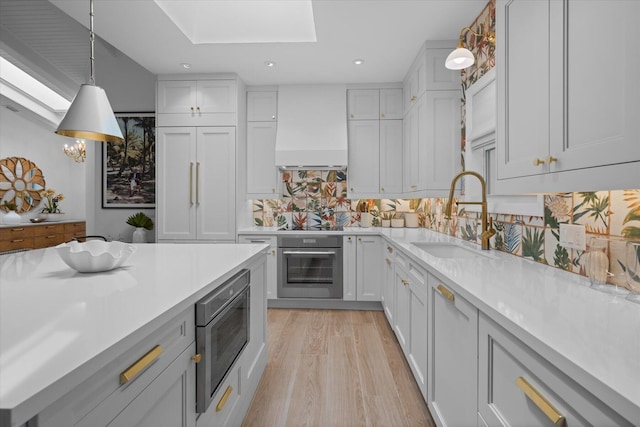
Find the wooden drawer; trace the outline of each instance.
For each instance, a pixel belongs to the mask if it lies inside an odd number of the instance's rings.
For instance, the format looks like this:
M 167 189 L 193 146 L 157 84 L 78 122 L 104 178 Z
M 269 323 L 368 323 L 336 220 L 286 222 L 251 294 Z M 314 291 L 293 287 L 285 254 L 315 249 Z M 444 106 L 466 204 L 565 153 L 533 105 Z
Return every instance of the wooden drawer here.
M 65 234 L 72 233 L 79 233 L 77 232 L 85 233 L 86 231 L 86 223 L 84 222 L 75 222 L 71 223 L 65 223 L 64 226 L 64 232 Z
M 630 426 L 634 424 L 626 420 L 573 380 L 493 321 L 481 314 L 479 321 L 479 375 L 478 412 L 488 426 L 538 426 L 553 425 L 554 421 L 567 427 L 588 425 L 601 426 Z M 557 419 L 564 416 L 564 421 Z
M 58 245 L 59 244 L 64 243 L 65 239 L 64 238 L 64 234 L 60 233 L 61 234 L 53 234 L 38 236 L 34 237 L 34 248 L 44 248 Z
M 14 227 L 0 228 L 0 252 L 22 249 L 34 249 L 33 227 L 27 226 L 16 226 Z
M 33 233 L 35 237 L 46 236 L 50 236 L 56 234 L 64 235 L 64 224 L 43 224 L 41 225 L 33 226 Z
M 191 307 L 159 328 L 141 341 L 136 343 L 91 377 L 42 412 L 39 417 L 39 427 L 93 426 L 104 425 L 105 420 L 111 420 L 137 396 L 189 346 L 195 341 L 194 307 Z M 161 346 L 162 351 L 154 361 L 151 357 L 151 362 L 141 371 L 125 383 L 121 385 L 121 375 L 157 346 Z

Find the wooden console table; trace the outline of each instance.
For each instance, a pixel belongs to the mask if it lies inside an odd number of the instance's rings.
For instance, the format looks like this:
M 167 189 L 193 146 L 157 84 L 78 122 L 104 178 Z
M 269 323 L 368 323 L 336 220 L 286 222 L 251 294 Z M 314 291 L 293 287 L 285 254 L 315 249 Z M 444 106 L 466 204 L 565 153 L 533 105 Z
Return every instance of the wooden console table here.
M 56 223 L 48 222 L 33 224 L 23 224 L 0 227 L 0 252 L 23 249 L 38 249 L 57 245 L 71 240 L 75 237 L 86 236 L 86 221 L 67 221 Z

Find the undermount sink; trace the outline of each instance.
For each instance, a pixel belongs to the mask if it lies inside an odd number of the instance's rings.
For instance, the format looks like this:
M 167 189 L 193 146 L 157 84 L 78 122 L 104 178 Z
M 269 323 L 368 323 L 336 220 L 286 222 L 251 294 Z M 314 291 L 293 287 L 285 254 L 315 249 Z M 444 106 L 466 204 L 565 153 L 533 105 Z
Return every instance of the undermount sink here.
M 460 259 L 471 259 L 479 257 L 485 257 L 494 258 L 488 253 L 484 253 L 479 249 L 477 250 L 464 247 L 456 244 L 450 243 L 412 242 L 411 244 L 437 258 Z

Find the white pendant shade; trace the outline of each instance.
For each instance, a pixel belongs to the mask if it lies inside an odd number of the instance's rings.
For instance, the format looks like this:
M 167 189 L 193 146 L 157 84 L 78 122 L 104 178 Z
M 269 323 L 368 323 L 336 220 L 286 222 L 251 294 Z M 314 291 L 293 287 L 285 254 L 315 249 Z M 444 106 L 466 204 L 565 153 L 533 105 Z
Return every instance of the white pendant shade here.
M 105 92 L 102 88 L 89 84 L 82 84 L 77 94 L 65 116 L 57 128 L 56 133 L 65 136 L 81 139 L 109 142 L 119 142 L 123 141 L 123 136 Z
M 467 68 L 472 65 L 475 61 L 473 54 L 467 49 L 463 47 L 459 47 L 452 51 L 449 55 L 446 60 L 445 64 L 446 68 L 453 70 L 459 70 Z

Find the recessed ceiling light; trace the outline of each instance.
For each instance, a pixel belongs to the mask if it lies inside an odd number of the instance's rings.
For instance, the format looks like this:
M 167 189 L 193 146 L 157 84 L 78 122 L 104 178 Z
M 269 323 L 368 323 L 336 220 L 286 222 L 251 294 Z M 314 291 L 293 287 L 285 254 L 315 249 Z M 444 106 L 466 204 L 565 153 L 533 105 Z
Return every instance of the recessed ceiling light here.
M 357 59 L 353 60 L 353 62 L 355 65 L 362 65 L 365 61 L 362 59 Z
M 180 65 L 185 69 L 191 69 L 191 64 L 187 63 L 181 63 Z
M 277 64 L 275 62 L 271 61 L 266 61 L 264 64 L 265 66 L 269 67 L 273 67 Z

